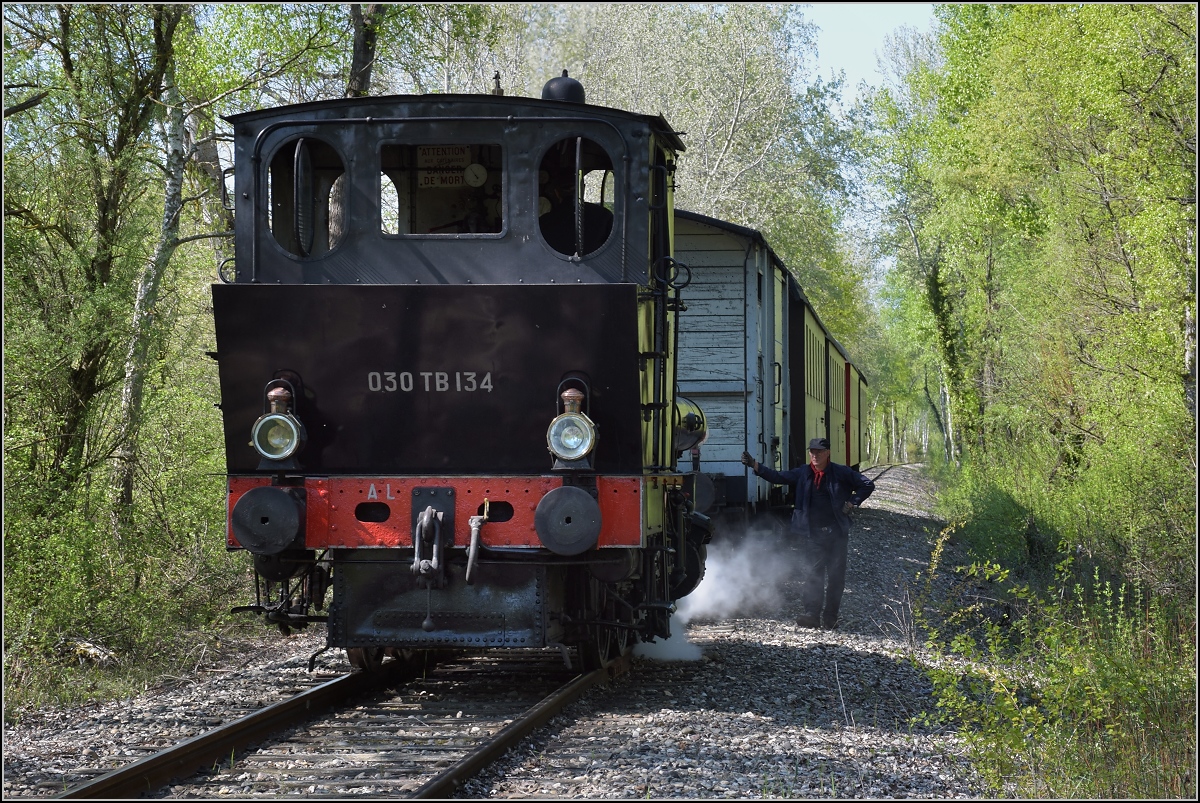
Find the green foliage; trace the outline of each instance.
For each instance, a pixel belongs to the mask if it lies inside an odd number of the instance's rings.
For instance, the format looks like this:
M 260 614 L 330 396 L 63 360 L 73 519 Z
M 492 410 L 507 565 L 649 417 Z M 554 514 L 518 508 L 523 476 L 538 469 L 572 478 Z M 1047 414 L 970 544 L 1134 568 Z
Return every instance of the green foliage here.
M 235 111 L 243 111 L 267 103 L 278 102 L 290 92 L 300 95 L 293 100 L 313 99 L 323 91 L 325 97 L 339 97 L 345 89 L 344 72 L 338 73 L 339 62 L 348 61 L 348 16 L 343 7 L 320 4 L 219 4 L 195 6 L 195 23 L 183 30 L 178 46 L 188 57 L 180 61 L 180 86 L 185 97 L 212 101 L 244 87 L 249 76 L 253 89 L 229 97 Z M 283 77 L 273 74 L 286 67 Z
M 194 58 L 189 58 L 186 67 L 190 77 L 186 87 L 194 97 L 214 98 L 238 86 L 249 76 L 261 77 L 254 91 L 239 93 L 230 99 L 238 112 L 269 105 L 343 97 L 346 91 L 352 40 L 351 20 L 346 5 L 300 4 L 220 4 L 200 7 L 199 26 L 189 43 L 195 45 Z M 377 50 L 373 67 L 370 95 L 440 92 L 487 92 L 492 86 L 492 76 L 500 67 L 507 67 L 499 38 L 506 33 L 515 33 L 519 24 L 514 10 L 504 6 L 473 4 L 382 4 L 377 19 Z
M 939 51 L 927 54 L 917 42 L 901 52 L 902 86 L 872 99 L 873 133 L 867 140 L 876 176 L 890 195 L 888 216 L 898 259 L 897 280 L 909 282 L 936 325 L 922 336 L 938 357 L 962 436 L 961 445 L 1006 449 L 1026 432 L 1058 431 L 1065 451 L 1077 449 L 1072 437 L 1104 444 L 1124 431 L 1115 419 L 1135 406 L 1144 410 L 1146 386 L 1167 409 L 1195 383 L 1181 363 L 1188 350 L 1183 308 L 1194 293 L 1194 260 L 1186 245 L 1194 234 L 1194 167 L 1189 132 L 1194 132 L 1195 10 L 1181 6 L 942 6 Z M 1139 377 L 1138 389 L 1113 380 L 1114 376 Z
M 39 505 L 51 507 L 112 454 L 112 409 L 104 394 L 117 380 L 136 276 L 151 250 L 161 209 L 145 191 L 156 178 L 151 130 L 179 9 L 141 5 L 128 12 L 105 6 L 5 6 L 5 49 L 35 49 L 41 57 L 23 61 L 6 80 L 44 90 L 45 100 L 5 120 L 5 340 L 6 396 L 6 460 L 20 460 L 38 480 Z
M 951 403 L 944 410 L 961 461 L 941 464 L 942 512 L 975 560 L 943 618 L 929 624 L 947 663 L 936 674 L 937 695 L 948 717 L 956 719 L 996 790 L 1027 797 L 1194 796 L 1195 707 L 1195 118 L 1196 12 L 1192 5 L 938 5 L 936 42 L 912 38 L 893 47 L 898 82 L 872 99 L 865 141 L 868 162 L 886 199 L 881 248 L 891 248 L 897 263 L 885 282 L 886 320 L 936 357 L 936 374 Z
M 1151 587 L 1188 597 L 1195 590 L 1189 555 L 1195 550 L 1195 483 L 1194 330 L 1186 321 L 1194 304 L 1194 199 L 1195 11 L 1188 6 L 940 6 L 939 50 L 932 52 L 915 43 L 903 52 L 901 86 L 874 97 L 867 153 L 882 187 L 892 194 L 886 217 L 898 264 L 885 285 L 896 310 L 887 319 L 937 357 L 936 372 L 951 401 L 945 417 L 955 432 L 956 452 L 980 464 L 963 476 L 961 486 L 981 520 L 1013 521 L 995 545 L 1020 542 L 1019 508 L 1053 548 L 1058 537 L 1119 566 Z
M 197 643 L 206 643 L 212 630 L 225 626 L 231 601 L 248 592 L 247 563 L 241 555 L 227 553 L 224 547 L 224 470 L 219 419 L 213 406 L 216 385 L 215 366 L 200 354 L 197 345 L 211 338 L 206 286 L 175 280 L 177 291 L 164 302 L 176 305 L 175 325 L 161 347 L 149 392 L 136 480 L 138 505 L 132 527 L 118 529 L 110 514 L 111 501 L 104 471 L 90 472 L 71 496 L 47 503 L 36 474 L 21 460 L 5 459 L 4 614 L 6 716 L 16 716 L 21 708 L 51 702 L 74 702 L 125 691 L 130 680 L 151 681 L 156 673 L 179 670 Z M 79 651 L 81 642 L 93 644 L 113 657 L 100 663 Z
M 206 299 L 188 299 L 199 287 L 196 262 L 178 262 L 152 313 L 153 329 L 147 339 L 155 364 L 144 403 L 161 404 L 146 417 L 169 436 L 161 442 L 150 436 L 138 451 L 137 508 L 131 524 L 114 522 L 111 471 L 121 426 L 120 392 L 137 280 L 161 235 L 163 159 L 154 124 L 160 109 L 155 101 L 173 55 L 171 27 L 182 9 L 144 6 L 133 11 L 106 7 L 5 6 L 5 54 L 30 47 L 42 57 L 21 61 L 18 80 L 46 89 L 44 100 L 5 119 L 5 259 L 4 647 L 6 701 L 16 706 L 39 703 L 45 694 L 77 699 L 72 681 L 86 663 L 89 683 L 164 669 L 182 654 L 183 634 L 222 620 L 231 588 L 245 584 L 245 568 L 225 554 L 219 430 L 212 408 L 215 372 L 201 367 L 195 339 L 212 336 L 187 324 L 207 319 Z M 76 653 L 83 641 L 96 645 L 96 655 Z M 212 275 L 204 261 L 199 275 Z
M 961 471 L 958 483 L 938 499 L 948 519 L 962 522 L 957 533 L 975 556 L 992 560 L 1006 567 L 1027 567 L 1030 559 L 1030 534 L 1035 525 L 1030 510 L 1014 497 L 1007 485 L 993 482 L 987 475 L 987 470 L 970 461 Z
M 391 93 L 486 92 L 492 90 L 494 73 L 502 70 L 502 79 L 512 80 L 513 65 L 500 53 L 502 37 L 519 35 L 524 24 L 519 8 L 479 4 L 394 4 L 386 7 L 386 19 L 380 31 L 379 94 Z
M 51 511 L 42 519 L 9 513 L 5 537 L 4 612 L 6 717 L 27 705 L 43 702 L 45 694 L 60 695 L 58 702 L 78 701 L 89 696 L 87 688 L 73 688 L 71 681 L 83 667 L 92 665 L 96 658 L 79 653 L 81 643 L 92 643 L 113 657 L 94 669 L 99 681 L 145 670 L 159 673 L 177 668 L 179 659 L 190 651 L 189 634 L 224 621 L 232 591 L 245 588 L 245 566 L 225 553 L 219 539 L 210 537 L 221 519 L 210 516 L 206 526 L 194 530 L 176 522 L 176 538 L 117 538 L 105 517 L 91 517 L 87 511 L 71 510 L 62 512 Z M 105 505 L 104 499 L 95 499 L 93 505 Z
M 1094 574 L 1088 584 L 1081 581 L 1068 559 L 1059 566 L 1059 583 L 1040 598 L 1026 586 L 1016 586 L 997 565 L 974 567 L 964 573 L 963 594 L 945 607 L 954 613 L 935 622 L 935 632 L 956 634 L 932 645 L 941 665 L 931 672 L 941 720 L 958 726 L 980 773 L 999 793 L 1028 798 L 1194 798 L 1196 667 L 1194 610 L 1170 607 L 1145 594 L 1137 584 L 1116 586 Z

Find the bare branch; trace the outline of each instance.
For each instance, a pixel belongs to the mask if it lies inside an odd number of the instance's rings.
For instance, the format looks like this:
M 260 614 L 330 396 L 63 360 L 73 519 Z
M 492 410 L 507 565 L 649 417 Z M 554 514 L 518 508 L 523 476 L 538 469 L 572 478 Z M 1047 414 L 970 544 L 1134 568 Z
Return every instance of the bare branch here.
M 28 99 L 22 102 L 4 109 L 3 117 L 6 118 L 12 115 L 31 108 L 37 105 L 49 95 L 49 90 L 37 93 Z
M 175 241 L 176 246 L 186 243 L 199 240 L 219 238 L 233 238 L 234 232 L 213 232 L 180 238 Z

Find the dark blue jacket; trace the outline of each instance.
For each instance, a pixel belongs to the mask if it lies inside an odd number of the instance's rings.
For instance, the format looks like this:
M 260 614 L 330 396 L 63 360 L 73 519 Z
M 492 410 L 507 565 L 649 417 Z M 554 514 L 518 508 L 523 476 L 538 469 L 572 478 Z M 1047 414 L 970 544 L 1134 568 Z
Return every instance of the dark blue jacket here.
M 802 536 L 809 536 L 809 510 L 812 504 L 812 493 L 831 494 L 832 509 L 842 536 L 849 535 L 850 518 L 842 509 L 847 500 L 858 506 L 875 490 L 873 481 L 847 466 L 830 462 L 826 468 L 820 489 L 813 488 L 814 473 L 810 464 L 806 464 L 800 468 L 779 472 L 760 464 L 755 472 L 759 476 L 774 484 L 793 486 L 795 493 L 795 505 L 790 526 L 792 531 Z

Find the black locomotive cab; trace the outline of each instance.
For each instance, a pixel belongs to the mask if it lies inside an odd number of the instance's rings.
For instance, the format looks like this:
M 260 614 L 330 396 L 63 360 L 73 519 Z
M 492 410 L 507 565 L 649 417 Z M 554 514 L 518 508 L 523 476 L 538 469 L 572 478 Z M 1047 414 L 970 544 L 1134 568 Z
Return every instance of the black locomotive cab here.
M 603 657 L 636 640 L 668 636 L 671 604 L 699 582 L 708 527 L 689 505 L 689 476 L 675 471 L 677 435 L 695 440 L 696 410 L 681 431 L 675 393 L 675 323 L 687 271 L 672 260 L 672 176 L 681 141 L 664 120 L 569 100 L 435 94 L 334 100 L 245 113 L 230 118 L 235 130 L 235 259 L 213 291 L 229 490 L 229 546 L 251 551 L 259 577 L 259 600 L 248 608 L 285 628 L 327 620 L 330 646 L 346 647 L 361 666 L 388 649 L 575 644 Z M 320 614 L 329 586 L 334 590 L 327 615 Z
M 234 116 L 236 243 L 234 281 L 269 284 L 475 284 L 650 283 L 651 264 L 669 254 L 669 239 L 655 227 L 669 227 L 668 178 L 681 142 L 664 120 L 581 104 L 488 96 L 441 95 L 388 97 L 317 102 Z

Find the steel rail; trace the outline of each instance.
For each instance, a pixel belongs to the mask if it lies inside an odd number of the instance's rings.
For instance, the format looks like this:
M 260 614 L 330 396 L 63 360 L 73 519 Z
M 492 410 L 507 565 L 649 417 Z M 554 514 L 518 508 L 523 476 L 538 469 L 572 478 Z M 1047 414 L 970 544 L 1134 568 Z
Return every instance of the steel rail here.
M 461 785 L 499 757 L 535 729 L 546 723 L 593 685 L 626 672 L 631 665 L 631 650 L 606 666 L 576 677 L 537 704 L 524 715 L 499 731 L 495 736 L 413 792 L 411 798 L 448 799 Z
M 888 464 L 883 466 L 881 471 L 873 477 L 869 477 L 873 482 L 878 480 L 885 474 L 892 469 L 904 464 Z M 870 472 L 876 468 L 880 468 L 880 466 L 873 466 L 865 470 Z
M 177 778 L 185 778 L 228 757 L 234 752 L 285 728 L 303 721 L 358 693 L 371 690 L 414 671 L 404 661 L 384 662 L 379 672 L 355 672 L 333 679 L 291 698 L 277 703 L 187 740 L 166 750 L 137 761 L 67 790 L 56 798 L 127 798 L 140 796 L 161 788 Z

